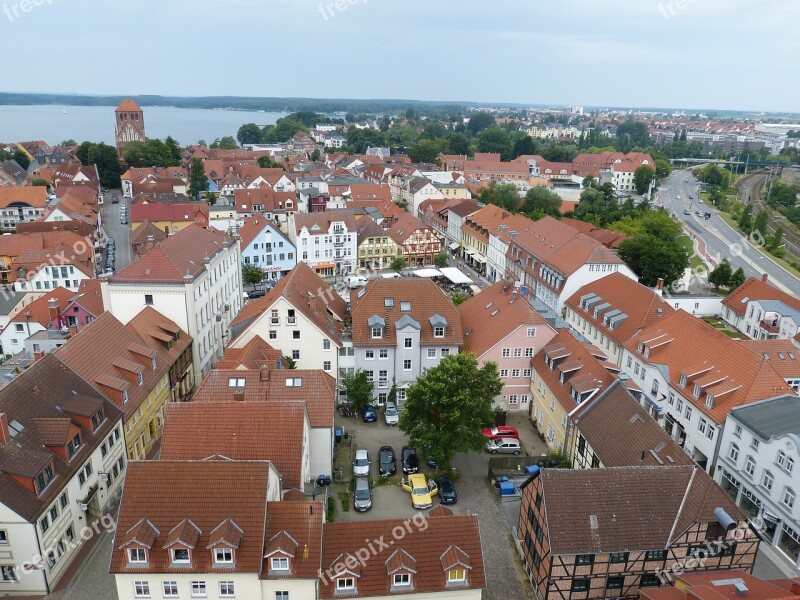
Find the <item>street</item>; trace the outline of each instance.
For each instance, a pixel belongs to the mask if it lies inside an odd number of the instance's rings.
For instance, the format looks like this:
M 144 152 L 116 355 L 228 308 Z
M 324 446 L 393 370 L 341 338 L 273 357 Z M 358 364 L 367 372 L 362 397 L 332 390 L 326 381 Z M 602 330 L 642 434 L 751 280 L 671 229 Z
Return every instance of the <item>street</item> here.
M 131 230 L 130 217 L 130 200 L 122 196 L 121 190 L 110 190 L 105 195 L 105 199 L 102 208 L 103 231 L 107 237 L 114 238 L 115 242 L 115 271 L 120 271 L 129 265 L 132 261 L 132 251 L 130 243 Z M 128 206 L 128 224 L 124 225 L 120 224 L 120 208 L 124 205 Z M 119 204 L 111 204 L 111 197 L 115 192 L 119 198 Z
M 742 234 L 731 228 L 719 215 L 717 209 L 706 205 L 699 199 L 697 182 L 690 170 L 680 170 L 672 173 L 664 182 L 657 195 L 657 199 L 666 210 L 674 214 L 675 218 L 682 222 L 689 231 L 706 242 L 708 254 L 717 262 L 724 258 L 728 259 L 733 269 L 742 267 L 746 276 L 761 277 L 764 273 L 768 274 L 770 282 L 787 293 L 800 294 L 800 281 L 790 273 L 775 263 L 759 249 L 743 240 Z M 696 211 L 710 212 L 712 216 L 708 220 L 696 215 Z

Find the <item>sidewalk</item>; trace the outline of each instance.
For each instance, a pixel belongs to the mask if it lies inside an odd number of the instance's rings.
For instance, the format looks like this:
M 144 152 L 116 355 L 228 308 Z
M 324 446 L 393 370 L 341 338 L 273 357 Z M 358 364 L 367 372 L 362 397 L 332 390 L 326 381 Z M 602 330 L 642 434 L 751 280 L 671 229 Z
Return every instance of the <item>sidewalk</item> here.
M 793 569 L 786 559 L 774 548 L 768 544 L 768 542 L 764 541 L 759 545 L 759 550 L 753 568 L 753 575 L 765 579 L 795 578 L 800 577 L 800 571 Z

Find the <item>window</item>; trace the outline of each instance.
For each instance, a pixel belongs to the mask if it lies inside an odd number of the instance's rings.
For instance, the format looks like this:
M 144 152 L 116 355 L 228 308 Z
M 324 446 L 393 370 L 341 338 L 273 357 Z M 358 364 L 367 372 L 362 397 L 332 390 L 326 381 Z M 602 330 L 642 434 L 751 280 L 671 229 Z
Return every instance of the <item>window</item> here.
M 665 560 L 667 555 L 667 550 L 650 550 L 646 552 L 645 560 L 649 561 L 658 560 Z
M 207 593 L 206 588 L 206 581 L 191 581 L 191 597 L 206 597 Z
M 149 597 L 150 595 L 149 582 L 145 581 L 134 581 L 134 591 L 135 597 Z
M 729 452 L 729 457 L 735 464 L 738 460 L 739 454 L 739 448 L 736 444 L 732 443 Z
M 326 372 L 331 370 L 331 361 L 324 361 L 323 364 L 323 370 L 326 371 Z
M 713 440 L 716 430 L 717 429 L 713 426 L 709 425 L 706 435 L 706 436 L 709 440 Z
M 449 584 L 464 583 L 466 580 L 466 571 L 463 569 L 452 569 L 448 571 L 447 579 L 447 583 Z
M 627 563 L 629 554 L 626 552 L 619 552 L 617 553 L 611 553 L 610 558 L 611 563 L 619 564 L 623 564 Z
M 289 600 L 289 592 L 287 591 L 276 591 L 275 594 L 275 600 Z
M 219 597 L 231 597 L 235 596 L 235 587 L 233 581 L 219 581 Z
M 624 582 L 624 576 L 611 576 L 607 578 L 606 589 L 611 590 L 618 590 L 623 588 Z
M 500 372 L 500 377 L 503 378 L 508 377 L 509 373 L 509 370 L 507 369 L 501 369 Z
M 0 545 L 6 545 L 8 544 L 8 540 L 7 531 L 5 530 L 0 530 Z
M 745 466 L 745 472 L 751 477 L 753 477 L 755 472 L 755 461 L 752 457 L 748 456 Z
M 233 550 L 230 548 L 218 548 L 214 550 L 214 563 L 233 563 Z
M 593 565 L 594 561 L 594 554 L 576 554 L 575 565 Z
M 292 334 L 292 338 L 295 340 L 299 340 L 301 339 L 300 334 L 301 332 L 298 330 L 293 330 Z
M 503 348 L 501 352 L 501 357 L 504 358 L 508 358 L 510 357 L 511 349 L 509 348 Z
M 742 427 L 740 425 L 736 425 L 734 431 L 734 435 L 741 438 L 742 431 Z
M 408 337 L 404 338 L 404 348 L 412 348 L 413 340 L 411 337 Z
M 366 349 L 368 350 L 365 350 L 365 359 L 370 360 L 374 359 L 375 355 L 374 350 L 370 349 Z
M 759 440 L 754 437 L 753 436 L 751 443 L 752 448 L 757 450 L 758 449 L 760 444 Z
M 527 328 L 527 337 L 535 337 L 536 329 L 532 327 L 528 327 L 530 328 Z
M 43 534 L 49 529 L 49 521 L 47 516 L 44 516 L 40 521 L 40 528 Z
M 398 573 L 394 574 L 393 581 L 393 587 L 406 587 L 411 585 L 411 577 L 409 573 Z
M 176 581 L 164 581 L 162 585 L 163 585 L 163 597 L 178 597 L 178 587 Z
M 692 415 L 692 411 L 693 412 L 691 407 L 687 405 L 685 413 L 685 417 L 687 420 L 691 420 Z
M 128 551 L 128 563 L 147 563 L 147 559 L 146 550 L 143 548 L 129 548 Z
M 514 358 L 518 358 L 522 357 L 522 348 L 514 348 Z
M 137 382 L 139 386 L 143 385 L 143 377 L 142 373 L 137 373 Z
M 530 358 L 533 357 L 534 349 L 529 347 L 530 348 L 525 348 L 525 350 L 524 354 L 526 358 Z
M 331 341 L 328 339 L 324 339 L 323 342 L 323 350 L 327 351 L 331 349 Z
M 50 510 L 50 518 L 53 523 L 57 518 L 58 516 L 58 511 L 56 505 L 53 505 Z
M 292 359 L 296 361 L 300 359 L 300 351 L 298 350 L 292 350 Z
M 428 348 L 427 351 L 427 358 L 430 359 L 435 359 L 437 354 L 437 352 L 435 348 Z
M 382 327 L 372 327 L 371 330 L 371 336 L 373 339 L 377 339 L 382 337 Z
M 774 477 L 770 471 L 765 471 L 763 477 L 762 482 L 762 486 L 771 492 L 774 482 Z
M 153 295 L 149 294 L 145 294 L 144 299 L 145 304 L 148 305 L 152 305 L 154 304 L 153 299 Z
M 574 592 L 585 592 L 589 590 L 590 586 L 590 578 L 576 578 L 572 580 L 571 591 Z
M 67 447 L 67 452 L 69 459 L 73 458 L 80 448 L 81 444 L 80 434 L 76 434 L 72 440 L 68 442 Z
M 794 462 L 793 458 L 790 457 L 782 450 L 778 452 L 777 463 L 781 468 L 790 473 L 793 472 Z
M 791 488 L 786 488 L 784 492 L 784 497 L 783 495 L 782 503 L 791 509 L 793 508 L 796 498 L 795 494 Z
M 287 557 L 272 557 L 271 560 L 271 570 L 289 571 L 289 561 Z
M 445 328 L 442 326 L 436 326 L 433 331 L 434 337 L 439 338 L 440 338 L 444 337 L 445 333 Z
M 412 361 L 409 359 L 407 359 L 403 361 L 403 370 L 406 371 L 410 371 L 412 368 Z
M 15 567 L 10 565 L 4 565 L 0 567 L 0 571 L 2 572 L 2 580 L 8 582 L 13 582 L 17 581 L 15 571 Z
M 350 577 L 339 577 L 337 581 L 336 587 L 337 591 L 347 591 L 355 589 L 354 578 Z
M 268 336 L 270 340 L 276 340 L 277 338 L 277 331 L 275 330 L 269 330 L 269 332 Z
M 382 359 L 387 359 L 388 357 L 388 349 L 384 348 L 380 349 L 379 350 L 379 358 Z
M 190 560 L 190 554 L 188 549 L 182 548 L 176 548 L 172 550 L 172 563 L 188 563 Z
M 701 418 L 699 421 L 698 426 L 698 431 L 701 433 L 706 433 L 707 423 L 705 419 Z

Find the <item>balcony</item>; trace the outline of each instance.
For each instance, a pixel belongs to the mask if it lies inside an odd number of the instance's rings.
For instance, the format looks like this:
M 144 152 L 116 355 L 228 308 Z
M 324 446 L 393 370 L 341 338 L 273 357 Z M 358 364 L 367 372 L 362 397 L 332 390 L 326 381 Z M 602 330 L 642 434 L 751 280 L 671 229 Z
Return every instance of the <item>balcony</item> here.
M 776 335 L 780 333 L 779 319 L 775 318 L 777 319 L 765 320 L 760 321 L 759 325 L 761 329 L 769 334 Z

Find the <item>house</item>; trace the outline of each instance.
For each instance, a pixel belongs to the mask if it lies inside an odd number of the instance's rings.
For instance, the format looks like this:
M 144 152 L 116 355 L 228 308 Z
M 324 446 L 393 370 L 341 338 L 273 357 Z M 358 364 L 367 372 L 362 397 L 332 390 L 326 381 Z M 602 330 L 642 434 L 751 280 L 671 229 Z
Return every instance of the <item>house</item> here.
M 16 228 L 17 223 L 37 220 L 47 206 L 48 201 L 47 194 L 47 188 L 43 186 L 26 186 L 16 187 L 6 186 L 0 188 L 0 219 L 3 229 L 12 230 Z
M 232 400 L 219 402 L 172 403 L 168 406 L 160 460 L 203 460 L 210 456 L 223 456 L 228 460 L 270 460 L 281 475 L 282 486 L 301 489 L 319 474 L 310 472 L 310 429 L 308 413 L 304 402 L 277 401 L 271 402 L 247 402 Z M 229 378 L 234 386 L 248 378 L 237 375 Z M 233 392 L 244 394 L 243 386 Z M 264 374 L 279 375 L 265 369 Z
M 25 340 L 40 331 L 50 330 L 62 332 L 69 331 L 63 313 L 75 294 L 71 291 L 63 287 L 58 287 L 48 293 L 42 295 L 11 317 L 8 324 L 0 334 L 0 345 L 5 356 L 12 356 L 23 350 Z
M 345 300 L 313 272 L 307 264 L 299 263 L 263 297 L 249 301 L 230 324 L 232 339 L 230 348 L 243 348 L 256 336 L 261 338 L 290 358 L 298 367 L 306 369 L 320 369 L 335 376 L 338 372 L 339 350 L 342 346 L 341 338 L 343 323 L 347 310 Z
M 312 269 L 322 276 L 345 276 L 354 270 L 357 259 L 357 236 L 355 219 L 352 210 L 337 210 L 302 214 L 298 213 L 290 215 L 288 225 L 289 238 L 296 248 L 299 262 L 307 263 Z
M 134 462 L 130 465 L 111 552 L 110 571 L 115 577 L 118 597 L 122 600 L 152 596 L 261 598 L 261 575 L 264 551 L 267 545 L 266 524 L 268 501 L 281 499 L 280 477 L 272 464 L 265 461 L 161 461 Z
M 92 244 L 79 234 L 68 230 L 47 231 L 20 233 L 0 236 L 0 282 L 5 283 L 10 282 L 10 266 L 14 259 L 29 250 L 43 250 L 61 245 L 79 249 Z
M 410 213 L 404 213 L 398 217 L 396 221 L 392 223 L 387 232 L 397 245 L 401 247 L 407 266 L 422 266 L 434 264 L 434 260 L 442 251 L 442 243 L 435 230 Z
M 783 339 L 766 339 L 764 340 L 741 340 L 740 344 L 757 355 L 769 360 L 775 369 L 795 393 L 800 394 L 800 361 L 797 360 L 798 352 L 791 340 Z
M 174 192 L 186 194 L 186 187 L 185 185 L 189 178 L 189 170 L 181 166 L 171 166 L 167 167 L 130 167 L 121 177 L 122 192 L 124 197 L 131 198 L 137 195 L 133 188 L 136 186 L 144 186 L 147 182 L 165 180 L 179 180 L 183 182 L 183 187 L 177 182 L 169 182 L 174 184 L 179 188 Z
M 268 219 L 276 221 L 284 227 L 288 220 L 288 216 L 297 210 L 296 194 L 292 191 L 275 191 L 269 186 L 264 187 L 255 189 L 237 190 L 234 195 L 235 210 L 239 218 L 244 218 L 252 216 L 256 213 L 261 213 Z
M 228 327 L 242 305 L 241 255 L 238 242 L 222 233 L 192 224 L 161 242 L 141 258 L 113 276 L 102 280 L 103 305 L 122 322 L 127 323 L 147 306 L 151 306 L 174 323 L 192 339 L 194 380 L 199 381 L 222 355 L 224 346 L 230 338 Z
M 529 413 L 541 435 L 546 436 L 549 449 L 564 451 L 570 427 L 570 418 L 579 406 L 606 390 L 614 381 L 618 366 L 606 362 L 607 357 L 587 344 L 580 343 L 567 329 L 562 329 L 529 361 L 533 371 L 530 385 L 532 406 Z
M 719 439 L 728 414 L 733 407 L 745 405 L 792 391 L 769 360 L 756 354 L 704 322 L 679 309 L 639 332 L 624 344 L 622 371 L 641 388 L 636 397 L 666 431 L 703 469 L 710 470 L 716 461 L 719 450 Z
M 800 502 L 796 501 L 800 490 L 797 475 L 800 463 L 800 397 L 792 394 L 784 394 L 746 405 L 732 408 L 728 414 L 721 440 L 714 477 L 728 496 L 750 519 L 763 525 L 761 531 L 763 541 L 771 546 L 787 565 L 800 572 Z
M 571 414 L 564 450 L 564 455 L 576 469 L 633 466 L 692 465 L 693 461 L 686 454 L 647 413 L 627 389 L 625 381 L 615 380 L 603 391 L 583 404 Z
M 563 469 L 543 469 L 534 474 L 523 484 L 517 537 L 528 576 L 539 598 L 550 600 L 557 598 L 637 598 L 640 588 L 658 587 L 671 582 L 674 572 L 719 569 L 751 570 L 760 541 L 745 518 L 704 471 L 693 466 L 644 466 L 573 470 Z M 602 502 L 587 502 L 585 498 L 602 498 Z
M 487 224 L 488 234 L 488 250 L 485 256 L 473 255 L 473 258 L 486 258 L 486 276 L 491 281 L 497 281 L 503 279 L 507 271 L 507 257 L 510 241 L 521 232 L 528 228 L 532 221 L 523 215 L 515 214 L 496 222 Z
M 358 266 L 363 269 L 376 270 L 389 268 L 395 258 L 403 256 L 403 247 L 390 236 L 384 228 L 379 225 L 371 218 L 367 216 L 358 220 L 356 225 L 358 244 Z
M 551 217 L 547 216 L 532 223 L 510 241 L 506 261 L 506 279 L 521 282 L 524 294 L 536 303 L 537 309 L 560 315 L 565 301 L 584 285 L 613 272 L 619 272 L 634 280 L 638 280 L 636 274 L 624 263 L 620 257 L 597 241 Z
M 161 436 L 165 406 L 170 399 L 170 390 L 168 372 L 172 364 L 160 359 L 158 352 L 146 344 L 131 327 L 126 327 L 110 313 L 104 313 L 91 324 L 82 329 L 54 353 L 59 359 L 89 383 L 123 413 L 124 433 L 129 460 L 143 460 Z M 186 334 L 179 332 L 170 336 L 172 342 L 186 349 L 190 342 Z
M 791 339 L 796 347 L 800 351 L 800 301 L 796 296 L 782 291 L 769 284 L 766 273 L 761 279 L 751 277 L 727 296 L 723 301 L 722 319 L 739 331 L 752 339 Z
M 135 229 L 145 222 L 149 223 L 162 230 L 168 235 L 172 235 L 191 225 L 207 228 L 209 223 L 208 203 L 204 202 L 192 202 L 175 204 L 137 203 L 131 205 L 130 210 L 131 227 Z
M 480 183 L 486 183 L 493 182 L 509 184 L 517 185 L 521 195 L 525 194 L 531 185 L 531 178 L 528 165 L 523 162 L 501 162 L 499 154 L 489 154 L 482 156 L 476 154 L 473 160 L 466 160 L 463 164 L 464 178 Z
M 457 306 L 464 335 L 463 351 L 475 354 L 480 364 L 491 361 L 496 363 L 503 386 L 500 398 L 495 401 L 504 411 L 528 411 L 529 407 L 531 379 L 532 375 L 531 360 L 539 350 L 552 340 L 556 333 L 547 323 L 518 293 L 512 285 L 504 281 L 495 284 Z
M 163 229 L 148 221 L 144 221 L 132 230 L 130 241 L 133 253 L 137 259 L 143 256 L 159 243 L 165 240 L 168 236 Z
M 279 350 L 274 348 L 258 336 L 254 336 L 247 344 L 240 348 L 226 347 L 224 357 L 217 364 L 217 369 L 224 370 L 273 368 L 276 369 L 289 369 L 289 364 L 285 357 Z
M 323 527 L 323 547 L 320 572 L 319 599 L 330 599 L 343 597 L 388 599 L 393 597 L 412 598 L 455 598 L 466 600 L 479 600 L 486 585 L 486 576 L 477 515 L 454 516 L 448 508 L 438 507 L 426 515 L 424 528 L 415 524 L 406 528 L 402 519 L 376 520 L 326 523 Z M 365 539 L 382 539 L 388 542 L 381 547 L 374 546 L 367 560 L 357 559 L 359 549 L 364 547 Z M 399 539 L 397 533 L 402 526 L 407 532 Z
M 400 197 L 396 200 L 401 206 L 405 205 L 411 214 L 416 215 L 422 202 L 433 199 L 445 199 L 444 195 L 429 179 L 422 177 L 411 177 L 405 181 L 405 183 L 400 189 Z
M 639 599 L 644 600 L 688 600 L 714 598 L 721 600 L 736 600 L 741 596 L 766 600 L 787 600 L 800 596 L 800 583 L 795 579 L 764 580 L 737 569 L 729 570 L 685 573 L 674 577 L 674 587 L 641 589 Z
M 392 386 L 396 385 L 398 406 L 403 404 L 407 388 L 427 369 L 437 366 L 444 357 L 457 353 L 465 343 L 460 316 L 450 299 L 435 283 L 426 279 L 378 279 L 370 281 L 365 287 L 351 293 L 350 305 L 351 309 L 352 335 L 355 368 L 366 372 L 368 380 L 375 382 L 373 394 L 378 405 L 384 404 Z
M 296 251 L 294 245 L 283 233 L 275 222 L 268 219 L 261 213 L 256 213 L 253 217 L 243 219 L 244 223 L 238 232 L 242 251 L 242 258 L 243 264 L 252 264 L 264 271 L 264 278 L 273 282 L 283 277 L 297 264 Z
M 336 382 L 334 378 L 319 370 L 273 368 L 269 366 L 262 366 L 256 369 L 215 369 L 207 376 L 194 395 L 192 404 L 229 404 L 278 405 L 287 411 L 287 418 L 292 410 L 299 427 L 298 433 L 303 434 L 297 446 L 288 445 L 296 442 L 295 432 L 283 431 L 275 428 L 272 434 L 276 439 L 275 444 L 262 440 L 259 452 L 265 455 L 283 446 L 282 454 L 288 454 L 291 447 L 293 453 L 289 456 L 270 458 L 284 477 L 288 478 L 295 488 L 320 474 L 331 475 L 334 439 L 334 409 Z M 256 451 L 254 438 L 247 437 L 239 443 L 222 435 L 215 443 L 220 450 L 219 454 L 243 460 L 246 455 Z M 229 425 L 218 424 L 217 432 L 231 431 L 231 438 L 240 435 Z M 266 417 L 254 415 L 259 409 L 253 408 L 253 419 L 266 425 Z M 272 408 L 266 407 L 264 411 L 278 421 Z M 193 415 L 210 414 L 204 408 L 205 412 L 189 412 Z M 278 439 L 287 439 L 287 444 L 278 444 Z M 233 452 L 236 456 L 228 456 L 223 449 Z M 211 420 L 204 427 L 211 427 L 215 421 Z M 209 430 L 210 437 L 218 433 Z M 262 428 L 259 439 L 267 429 Z M 240 411 L 231 415 L 246 414 Z M 214 453 L 206 453 L 203 458 Z
M 489 230 L 496 230 L 502 222 L 513 217 L 511 213 L 495 205 L 489 204 L 463 218 L 461 229 L 461 256 L 466 263 L 482 274 L 487 274 L 487 256 L 489 252 Z
M 96 279 L 86 279 L 81 282 L 77 293 L 65 308 L 62 315 L 65 321 L 65 326 L 80 328 L 91 323 L 104 313 L 105 309 L 104 310 L 100 281 Z
M 66 246 L 60 242 L 53 248 L 40 249 L 30 249 L 17 256 L 8 266 L 8 280 L 17 292 L 47 293 L 51 290 L 61 286 L 77 291 L 81 282 L 95 276 L 94 249 L 83 241 L 71 246 Z
M 601 278 L 584 285 L 565 301 L 565 319 L 572 330 L 577 332 L 609 356 L 610 360 L 618 365 L 622 365 L 624 345 L 631 337 L 643 329 L 649 327 L 675 311 L 659 294 L 618 272 L 613 272 Z
M 45 596 L 56 586 L 80 552 L 84 541 L 97 533 L 90 526 L 99 519 L 98 529 L 114 524 L 107 513 L 114 508 L 121 493 L 126 464 L 121 412 L 78 375 L 50 353 L 0 390 L 0 535 L 3 539 L 4 552 L 0 561 L 0 594 L 16 596 L 23 595 Z
M 461 255 L 460 250 L 462 242 L 462 226 L 464 222 L 464 218 L 479 210 L 481 206 L 477 201 L 471 200 L 465 200 L 448 208 L 446 215 L 447 223 L 446 237 L 449 244 L 449 249 L 454 252 L 458 251 L 459 256 Z

